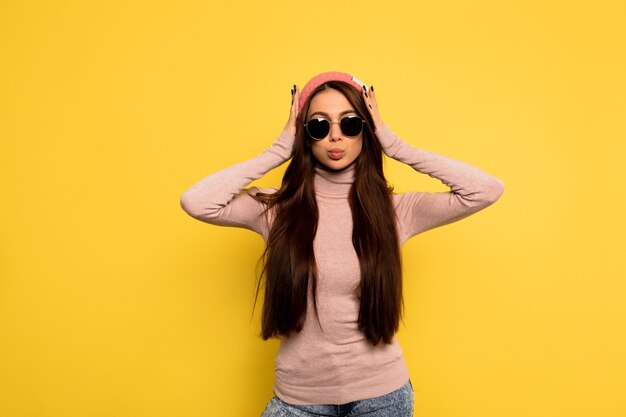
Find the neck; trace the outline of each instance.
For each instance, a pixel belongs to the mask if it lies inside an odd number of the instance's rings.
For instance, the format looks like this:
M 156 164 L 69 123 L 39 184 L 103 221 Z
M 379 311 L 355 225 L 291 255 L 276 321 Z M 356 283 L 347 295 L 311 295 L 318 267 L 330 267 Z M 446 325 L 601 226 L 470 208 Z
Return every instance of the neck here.
M 321 166 L 315 166 L 315 190 L 316 194 L 321 195 L 341 197 L 347 197 L 347 196 L 354 181 L 355 171 L 355 163 L 341 170 L 337 171 L 329 170 Z

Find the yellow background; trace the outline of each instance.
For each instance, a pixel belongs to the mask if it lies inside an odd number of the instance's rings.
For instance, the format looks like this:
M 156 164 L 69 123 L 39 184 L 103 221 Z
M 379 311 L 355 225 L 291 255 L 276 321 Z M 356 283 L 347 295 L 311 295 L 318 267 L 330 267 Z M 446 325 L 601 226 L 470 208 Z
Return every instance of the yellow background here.
M 496 204 L 470 217 L 415 237 L 404 247 L 407 313 L 399 335 L 415 390 L 415 417 L 622 417 L 626 415 L 625 163 L 626 149 L 626 7 L 622 1 L 402 1 L 145 2 L 5 1 L 0 2 L 0 192 L 0 417 L 64 417 L 259 416 L 272 394 L 275 342 L 258 338 L 260 309 L 251 317 L 256 264 L 263 247 L 261 238 L 246 230 L 214 227 L 186 216 L 178 202 L 183 191 L 208 174 L 259 154 L 286 125 L 292 86 L 328 69 L 349 72 L 375 88 L 383 120 L 406 142 L 472 164 L 505 181 L 505 192 Z M 397 190 L 447 191 L 440 182 L 389 159 L 386 174 Z M 257 182 L 261 185 L 278 185 L 284 165 Z

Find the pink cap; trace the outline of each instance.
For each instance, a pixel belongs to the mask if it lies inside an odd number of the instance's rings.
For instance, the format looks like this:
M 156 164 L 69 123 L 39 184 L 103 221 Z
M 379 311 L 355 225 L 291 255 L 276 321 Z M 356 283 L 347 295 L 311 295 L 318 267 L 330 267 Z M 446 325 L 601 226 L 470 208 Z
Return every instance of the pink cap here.
M 310 79 L 300 91 L 299 102 L 299 107 L 298 114 L 300 114 L 304 104 L 313 91 L 318 87 L 326 82 L 333 80 L 343 81 L 353 86 L 358 90 L 361 91 L 363 86 L 367 89 L 364 83 L 354 76 L 347 73 L 335 71 L 330 71 L 319 74 Z

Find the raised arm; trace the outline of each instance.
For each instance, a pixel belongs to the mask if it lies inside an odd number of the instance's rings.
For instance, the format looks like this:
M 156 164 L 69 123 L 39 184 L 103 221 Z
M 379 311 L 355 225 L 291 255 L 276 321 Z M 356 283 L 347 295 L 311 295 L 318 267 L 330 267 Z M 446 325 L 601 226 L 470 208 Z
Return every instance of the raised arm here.
M 267 226 L 262 215 L 265 205 L 251 196 L 258 190 L 245 188 L 255 180 L 260 178 L 272 169 L 279 166 L 291 157 L 295 135 L 295 124 L 298 112 L 298 103 L 299 91 L 295 84 L 292 93 L 292 98 L 290 115 L 283 131 L 277 136 L 277 140 L 259 156 L 234 165 L 210 175 L 204 178 L 192 186 L 181 195 L 180 204 L 184 211 L 194 218 L 211 224 L 242 227 L 255 231 L 264 236 L 267 231 Z
M 397 196 L 396 203 L 398 215 L 404 230 L 406 239 L 424 231 L 460 220 L 487 207 L 497 201 L 504 191 L 504 185 L 502 181 L 472 165 L 423 149 L 417 149 L 401 140 L 385 123 L 376 133 L 387 155 L 399 161 L 407 164 L 417 171 L 428 175 L 439 180 L 450 188 L 450 192 L 412 192 Z
M 264 206 L 250 195 L 255 191 L 244 189 L 253 181 L 260 178 L 272 169 L 279 166 L 290 158 L 294 135 L 287 131 L 283 131 L 274 143 L 259 156 L 234 165 L 205 177 L 185 191 L 181 196 L 180 203 L 183 210 L 196 219 L 212 224 L 244 227 L 259 232 L 261 217 Z
M 415 192 L 394 196 L 402 234 L 401 241 L 403 242 L 412 236 L 430 229 L 457 221 L 487 207 L 495 202 L 503 193 L 504 185 L 501 180 L 465 162 L 460 161 L 423 149 L 417 149 L 401 140 L 381 119 L 375 94 L 372 86 L 369 91 L 363 88 L 362 95 L 374 122 L 374 130 L 386 155 L 409 165 L 417 171 L 438 179 L 450 188 L 450 192 Z

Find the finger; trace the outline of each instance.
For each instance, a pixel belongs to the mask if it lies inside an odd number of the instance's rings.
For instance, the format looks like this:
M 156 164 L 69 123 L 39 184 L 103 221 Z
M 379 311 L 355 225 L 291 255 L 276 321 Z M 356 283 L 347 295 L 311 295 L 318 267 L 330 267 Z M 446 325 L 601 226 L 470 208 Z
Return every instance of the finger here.
M 371 100 L 375 102 L 376 101 L 375 97 L 376 97 L 375 93 L 372 89 L 371 86 L 369 90 L 368 89 L 368 94 L 371 99 Z
M 294 108 L 294 114 L 296 115 L 298 114 L 296 114 L 299 107 L 299 90 L 297 86 L 298 85 L 294 85 L 294 104 L 293 102 Z
M 364 86 L 362 86 L 361 91 L 364 102 L 367 104 L 370 109 L 373 109 L 371 102 L 371 92 L 366 91 L 366 87 Z
M 372 94 L 370 89 L 370 91 L 370 103 L 373 107 L 373 108 L 377 109 L 377 103 L 375 95 L 373 93 Z
M 290 92 L 291 92 L 291 106 L 293 109 L 293 104 L 295 101 L 295 90 L 292 85 Z
M 361 91 L 362 95 L 367 99 L 369 99 L 369 94 L 367 90 L 366 91 L 366 86 L 362 86 Z

